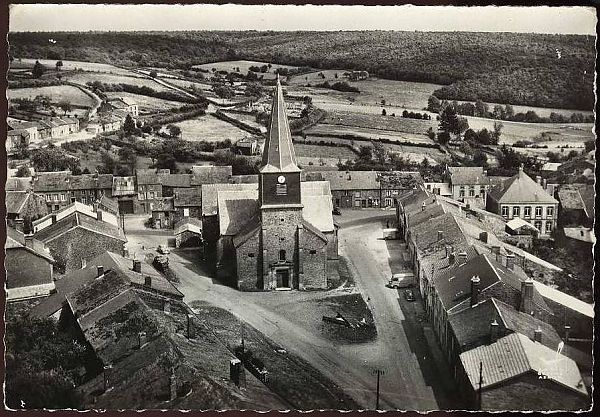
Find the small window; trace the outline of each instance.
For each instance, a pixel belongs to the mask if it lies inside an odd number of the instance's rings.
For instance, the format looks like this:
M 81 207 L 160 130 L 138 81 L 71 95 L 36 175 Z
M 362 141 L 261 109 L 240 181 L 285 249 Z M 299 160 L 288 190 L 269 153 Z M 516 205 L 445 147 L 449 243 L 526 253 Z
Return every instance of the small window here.
M 526 206 L 525 208 L 524 206 L 524 216 L 527 217 L 531 217 L 531 208 L 530 206 Z
M 550 206 L 548 206 L 546 212 L 548 217 L 552 217 L 554 212 L 554 207 Z
M 552 222 L 548 221 L 545 226 L 546 233 L 551 233 L 552 231 Z
M 354 194 L 356 198 L 360 198 L 361 196 L 361 195 L 360 191 L 356 191 Z
M 502 206 L 501 211 L 501 215 L 506 217 L 507 215 L 508 217 L 509 210 L 510 209 L 506 206 Z
M 250 258 L 254 258 L 255 254 L 253 253 L 248 253 L 248 257 Z
M 312 249 L 311 248 L 310 253 L 312 255 L 314 255 L 318 252 L 316 250 Z
M 284 250 L 280 250 L 279 253 L 279 260 L 281 261 L 285 261 L 286 259 L 286 251 Z
M 514 217 L 518 217 L 520 214 L 520 207 L 518 206 L 514 206 L 512 212 L 512 213 Z
M 537 217 L 541 217 L 542 215 L 542 207 L 539 206 L 535 208 L 535 216 Z

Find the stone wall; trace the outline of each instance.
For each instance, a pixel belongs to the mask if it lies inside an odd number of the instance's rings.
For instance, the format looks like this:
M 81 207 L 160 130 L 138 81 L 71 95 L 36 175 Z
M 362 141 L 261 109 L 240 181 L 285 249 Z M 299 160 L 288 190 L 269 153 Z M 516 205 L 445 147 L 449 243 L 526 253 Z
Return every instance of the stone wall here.
M 260 229 L 256 229 L 258 230 L 247 240 L 236 249 L 237 271 L 237 286 L 239 290 L 246 291 L 255 291 L 263 289 L 262 268 L 262 256 L 260 248 Z

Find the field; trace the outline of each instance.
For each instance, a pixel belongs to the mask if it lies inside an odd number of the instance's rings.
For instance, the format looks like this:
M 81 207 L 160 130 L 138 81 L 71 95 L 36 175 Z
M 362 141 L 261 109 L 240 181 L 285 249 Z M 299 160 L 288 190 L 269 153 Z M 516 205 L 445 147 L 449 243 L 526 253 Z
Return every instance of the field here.
M 328 112 L 326 117 L 320 123 L 329 125 L 350 126 L 386 131 L 391 131 L 418 134 L 425 134 L 430 127 L 437 131 L 438 123 L 435 119 L 431 120 L 423 120 L 403 118 L 399 115 L 393 116 L 389 115 L 385 116 L 380 115 L 369 115 L 357 113 L 343 112 Z
M 101 63 L 91 62 L 74 61 L 62 60 L 63 64 L 62 69 L 64 71 L 68 71 L 80 69 L 85 71 L 96 72 L 127 76 L 132 74 L 130 71 L 111 65 Z M 10 64 L 11 68 L 32 68 L 35 63 L 36 59 L 25 59 L 27 58 L 19 59 L 17 58 Z M 43 59 L 39 59 L 39 62 L 44 65 L 49 69 L 55 69 L 55 67 L 57 60 Z
M 158 111 L 162 111 L 183 106 L 185 103 L 174 101 L 170 101 L 153 97 L 124 92 L 108 92 L 104 94 L 108 97 L 125 97 L 134 100 L 138 105 L 140 113 L 155 113 Z
M 299 164 L 303 167 L 314 166 L 321 166 L 322 163 L 325 166 L 336 167 L 339 161 L 345 162 L 356 158 L 356 154 L 346 147 L 326 146 L 298 143 L 294 143 L 294 147 Z
M 267 62 L 250 61 L 244 60 L 237 61 L 227 61 L 217 62 L 193 66 L 192 68 L 201 68 L 210 71 L 214 68 L 219 71 L 235 72 L 234 68 L 240 67 L 240 73 L 244 75 L 249 71 L 249 67 L 267 65 Z M 280 68 L 286 68 L 290 69 L 295 67 L 287 65 L 272 64 L 272 67 L 265 73 L 256 73 L 259 77 L 262 75 L 264 79 L 271 79 L 276 78 L 275 69 Z
M 243 113 L 231 112 L 223 111 L 223 113 L 230 117 L 235 119 L 251 127 L 259 129 L 264 128 L 264 126 L 257 122 L 255 115 L 248 113 Z
M 51 98 L 52 103 L 57 103 L 63 100 L 68 100 L 73 106 L 87 107 L 91 108 L 94 104 L 93 99 L 74 86 L 64 85 L 60 86 L 53 86 L 33 88 L 29 88 L 11 89 L 7 90 L 7 96 L 10 101 L 19 98 L 28 98 L 32 99 L 38 95 L 45 95 Z
M 336 136 L 351 140 L 353 136 L 358 140 L 375 140 L 382 139 L 397 142 L 410 142 L 418 144 L 431 144 L 435 143 L 424 134 L 410 133 L 386 130 L 365 128 L 353 126 L 346 126 L 326 124 L 319 124 L 304 131 L 307 135 L 320 136 Z
M 534 111 L 538 116 L 543 117 L 549 117 L 550 113 L 554 112 L 560 114 L 564 116 L 569 117 L 574 113 L 580 113 L 584 115 L 584 116 L 593 115 L 593 111 L 586 111 L 566 109 L 538 107 L 530 106 L 512 105 L 514 113 L 525 113 L 528 111 Z M 497 103 L 487 103 L 491 112 Z M 457 101 L 458 104 L 467 103 L 473 103 L 475 102 L 463 101 Z M 504 104 L 500 104 L 500 105 L 504 107 Z
M 233 143 L 251 134 L 236 127 L 231 124 L 216 118 L 210 115 L 206 115 L 201 117 L 179 122 L 174 124 L 181 128 L 182 132 L 182 139 L 190 141 L 199 141 L 201 140 L 213 142 L 230 139 Z
M 195 82 L 183 79 L 169 78 L 167 82 L 181 88 L 187 89 L 191 87 L 189 86 L 194 86 L 196 89 L 204 91 L 212 91 L 212 85 L 207 83 Z
M 150 79 L 140 77 L 100 73 L 85 72 L 81 73 L 73 73 L 66 77 L 68 81 L 69 81 L 81 84 L 85 84 L 88 82 L 99 81 L 108 84 L 120 84 L 120 83 L 140 86 L 146 86 L 158 91 L 171 91 L 170 89 Z

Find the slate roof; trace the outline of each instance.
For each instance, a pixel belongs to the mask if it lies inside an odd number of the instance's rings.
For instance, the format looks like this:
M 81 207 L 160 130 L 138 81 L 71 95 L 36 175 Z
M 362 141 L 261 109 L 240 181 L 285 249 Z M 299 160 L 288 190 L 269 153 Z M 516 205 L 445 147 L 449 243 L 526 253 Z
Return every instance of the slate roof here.
M 158 174 L 159 183 L 166 187 L 181 188 L 187 188 L 191 186 L 191 174 Z
M 487 195 L 500 203 L 532 203 L 555 204 L 559 203 L 542 188 L 542 186 L 532 179 L 520 169 L 516 175 L 503 182 L 503 184 L 492 187 Z
M 264 145 L 262 157 L 261 172 L 299 172 L 300 168 L 298 166 L 287 116 L 286 112 L 286 108 L 283 96 L 283 92 L 278 76 L 273 97 L 272 105 L 267 137 Z
M 410 228 L 410 239 L 416 242 L 416 246 L 422 256 L 442 250 L 448 245 L 456 247 L 462 244 L 467 244 L 468 242 L 459 225 L 454 217 L 451 213 L 445 213 L 441 215 Z M 438 240 L 438 231 L 442 232 L 443 236 L 442 240 Z
M 446 213 L 446 211 L 442 205 L 435 202 L 432 204 L 426 205 L 424 210 L 415 211 L 407 214 L 407 226 L 410 227 L 414 226 Z
M 479 185 L 481 184 L 486 185 L 490 183 L 484 171 L 483 167 L 448 167 L 448 171 L 450 176 L 450 180 L 453 185 Z
M 249 220 L 255 217 L 258 217 L 259 213 L 258 198 L 257 191 L 253 190 L 248 190 L 244 191 L 218 191 L 218 208 L 220 235 L 237 235 Z
M 582 227 L 564 227 L 563 231 L 566 237 L 584 242 L 590 243 L 594 243 L 596 239 L 595 238 L 594 230 L 592 228 Z
M 561 186 L 558 190 L 558 196 L 561 206 L 566 209 L 577 210 L 584 210 L 588 218 L 594 218 L 595 193 L 594 184 L 569 184 Z
M 206 184 L 228 183 L 232 175 L 232 166 L 192 166 L 192 177 L 190 181 L 190 186 L 200 186 Z
M 25 238 L 24 234 L 16 230 L 11 227 L 6 227 L 6 236 L 5 249 L 16 249 L 23 248 L 32 253 L 46 259 L 53 264 L 54 260 L 49 251 L 44 244 L 44 243 L 37 239 L 33 238 L 31 247 L 26 246 Z
M 235 175 L 231 176 L 230 182 L 234 184 L 247 184 L 258 183 L 258 175 L 254 174 L 249 174 L 251 175 Z
M 318 172 L 303 172 L 303 181 L 328 181 L 330 184 L 330 188 L 332 191 L 355 190 L 380 190 L 380 185 L 378 179 L 378 175 L 376 171 L 320 171 Z
M 72 175 L 69 170 L 59 172 L 49 172 L 37 173 L 33 180 L 33 186 L 35 191 L 44 192 L 95 189 L 112 189 L 113 178 L 113 174 L 92 174 Z
M 45 192 L 52 191 L 63 191 L 69 189 L 68 179 L 69 181 L 71 175 L 70 171 L 61 171 L 59 172 L 40 172 L 34 177 L 32 182 L 34 191 L 41 191 Z
M 185 217 L 174 225 L 174 234 L 176 235 L 181 233 L 185 231 L 191 231 L 195 233 L 202 234 L 202 220 L 192 217 Z
M 30 176 L 25 178 L 6 178 L 5 189 L 7 191 L 26 191 L 32 189 L 32 180 Z
M 174 207 L 200 207 L 202 204 L 202 188 L 188 188 L 186 189 L 179 189 L 175 191 L 174 196 Z
M 160 184 L 159 178 L 156 169 L 150 168 L 152 169 L 136 169 L 137 185 L 147 185 Z
M 118 213 L 119 209 L 118 205 L 118 201 L 112 198 L 110 198 L 103 194 L 100 199 L 99 202 L 100 206 L 105 208 L 110 212 L 114 213 Z
M 113 174 L 83 174 L 81 175 L 71 175 L 69 178 L 69 189 L 72 190 L 99 189 L 112 189 L 113 179 Z
M 68 273 L 62 278 L 55 282 L 57 292 L 46 299 L 32 309 L 30 314 L 36 317 L 46 317 L 59 310 L 62 306 L 67 296 L 76 292 L 96 279 L 98 266 L 103 266 L 105 273 L 112 271 L 117 271 L 121 274 L 121 278 L 127 281 L 129 285 L 139 289 L 143 289 L 146 275 L 152 277 L 151 290 L 170 297 L 177 298 L 183 298 L 183 294 L 178 290 L 164 277 L 151 266 L 145 262 L 141 261 L 141 273 L 133 272 L 133 260 L 125 258 L 117 254 L 107 251 L 87 262 L 87 267 L 72 271 Z
M 530 315 L 519 311 L 495 298 L 489 298 L 472 307 L 450 315 L 448 319 L 462 352 L 479 346 L 489 344 L 491 333 L 491 323 L 495 320 L 498 325 L 499 337 L 512 333 L 520 333 L 533 340 L 535 331 L 539 328 L 542 332 L 541 343 L 552 349 L 557 349 L 561 339 L 552 326 Z
M 578 313 L 588 318 L 594 318 L 594 305 L 587 303 L 556 289 L 537 281 L 533 281 L 535 288 L 543 298 L 552 301 Z
M 579 371 L 574 361 L 539 343 L 534 342 L 524 335 L 518 333 L 514 333 L 500 339 L 495 343 L 470 350 L 461 354 L 460 359 L 475 391 L 479 385 L 479 374 L 480 362 L 482 363 L 483 389 L 488 388 L 509 381 L 513 378 L 528 372 L 543 374 L 549 379 L 580 394 L 587 396 L 587 392 Z
M 424 190 L 420 188 L 413 191 L 406 195 L 401 197 L 398 201 L 400 207 L 402 212 L 410 213 L 415 211 L 420 210 L 423 202 L 432 201 L 434 197 Z
M 217 215 L 218 203 L 218 191 L 236 191 L 255 190 L 258 194 L 258 184 L 237 184 L 220 183 L 216 184 L 204 184 L 201 189 L 202 207 L 202 215 Z
M 24 191 L 7 191 L 5 199 L 6 210 L 7 214 L 16 214 L 20 213 L 31 193 Z
M 126 243 L 127 240 L 123 231 L 123 230 L 107 222 L 101 221 L 86 215 L 81 215 L 78 211 L 71 214 L 46 227 L 35 234 L 36 238 L 46 243 L 57 238 L 67 232 L 77 227 L 78 227 L 116 239 Z

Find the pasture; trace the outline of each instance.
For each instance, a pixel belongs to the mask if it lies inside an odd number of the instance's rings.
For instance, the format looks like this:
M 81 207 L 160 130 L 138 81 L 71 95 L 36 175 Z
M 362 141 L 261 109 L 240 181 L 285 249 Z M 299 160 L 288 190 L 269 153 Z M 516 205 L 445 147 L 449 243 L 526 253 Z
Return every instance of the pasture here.
M 146 86 L 157 91 L 172 91 L 172 90 L 150 79 L 138 76 L 129 75 L 131 76 L 112 74 L 88 72 L 80 72 L 76 73 L 72 73 L 65 77 L 69 81 L 84 85 L 89 82 L 99 81 L 108 84 L 127 84 L 139 86 Z
M 62 60 L 63 64 L 61 68 L 64 71 L 82 70 L 86 71 L 128 76 L 133 74 L 128 70 L 111 65 L 93 62 L 74 61 Z M 9 66 L 16 69 L 21 68 L 33 68 L 36 59 L 30 59 L 24 58 L 22 59 L 16 58 Z M 48 69 L 55 69 L 57 60 L 43 59 L 37 60 Z
M 211 115 L 203 116 L 175 123 L 174 124 L 182 129 L 182 134 L 181 139 L 189 141 L 206 141 L 213 142 L 222 141 L 229 138 L 234 143 L 243 138 L 251 135 L 251 134 Z
M 378 129 L 372 129 L 353 126 L 348 126 L 325 124 L 319 124 L 304 131 L 307 135 L 320 136 L 335 136 L 348 139 L 356 138 L 358 140 L 387 140 L 395 142 L 409 142 L 417 144 L 431 144 L 434 142 L 424 134 L 409 133 L 386 130 Z
M 209 83 L 196 82 L 183 79 L 175 78 L 168 78 L 167 82 L 181 88 L 188 89 L 192 89 L 192 87 L 198 90 L 205 92 L 212 91 L 212 85 L 208 84 Z
M 50 97 L 52 103 L 55 104 L 63 100 L 69 101 L 73 106 L 84 107 L 92 107 L 94 104 L 94 100 L 76 87 L 68 85 L 61 85 L 59 86 L 52 86 L 31 88 L 9 89 L 7 91 L 7 96 L 9 100 L 24 98 L 32 99 L 36 96 L 43 95 Z
M 224 61 L 192 66 L 192 68 L 199 68 L 210 71 L 212 72 L 213 68 L 217 71 L 237 72 L 235 70 L 239 67 L 241 75 L 242 74 L 246 75 L 252 65 L 260 67 L 269 63 L 265 62 L 241 60 L 237 61 Z M 264 73 L 259 72 L 256 74 L 260 77 L 262 75 L 264 79 L 273 79 L 277 76 L 274 71 L 279 68 L 289 68 L 287 69 L 295 68 L 294 66 L 275 64 L 270 64 L 273 66 Z
M 319 123 L 331 125 L 360 127 L 378 130 L 384 130 L 409 133 L 418 134 L 425 134 L 430 127 L 436 131 L 439 123 L 435 119 L 429 120 L 425 120 L 402 118 L 398 113 L 395 117 L 390 115 L 382 116 L 381 114 L 375 115 L 336 111 L 326 113 L 328 115 Z
M 141 95 L 125 92 L 106 92 L 106 96 L 110 98 L 117 97 L 124 97 L 132 100 L 139 105 L 138 106 L 140 113 L 155 113 L 158 111 L 163 111 L 183 106 L 185 103 L 175 101 L 171 101 L 148 96 Z
M 534 111 L 538 116 L 543 117 L 549 117 L 552 112 L 563 115 L 563 116 L 570 117 L 574 113 L 580 113 L 584 115 L 584 116 L 593 115 L 593 111 L 587 111 L 567 109 L 553 108 L 538 107 L 517 105 L 511 105 L 515 113 L 525 113 L 529 111 Z M 490 111 L 493 111 L 493 107 L 499 103 L 487 103 Z M 466 103 L 470 103 L 474 104 L 474 102 L 466 101 L 462 101 L 458 100 L 457 103 L 459 104 Z M 504 108 L 505 104 L 498 104 Z

